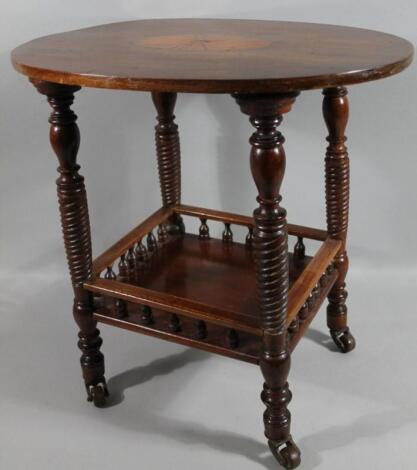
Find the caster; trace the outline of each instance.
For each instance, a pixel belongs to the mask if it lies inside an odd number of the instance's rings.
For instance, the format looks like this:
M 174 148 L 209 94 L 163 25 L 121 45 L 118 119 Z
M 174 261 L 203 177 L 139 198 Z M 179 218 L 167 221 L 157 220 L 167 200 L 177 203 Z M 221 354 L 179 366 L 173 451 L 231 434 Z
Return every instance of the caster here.
M 96 407 L 104 407 L 106 403 L 106 397 L 109 395 L 107 389 L 106 385 L 101 382 L 95 385 L 90 385 L 88 388 L 88 395 L 87 399 L 88 401 L 93 402 Z
M 291 437 L 287 442 L 281 444 L 273 441 L 268 441 L 269 446 L 272 453 L 279 463 L 282 466 L 287 469 L 295 469 L 300 465 L 301 461 L 301 454 L 299 449 L 294 442 Z
M 348 327 L 345 331 L 339 331 L 329 330 L 332 338 L 339 350 L 343 353 L 347 353 L 351 351 L 355 348 L 356 344 L 355 340 L 352 334 L 350 332 Z

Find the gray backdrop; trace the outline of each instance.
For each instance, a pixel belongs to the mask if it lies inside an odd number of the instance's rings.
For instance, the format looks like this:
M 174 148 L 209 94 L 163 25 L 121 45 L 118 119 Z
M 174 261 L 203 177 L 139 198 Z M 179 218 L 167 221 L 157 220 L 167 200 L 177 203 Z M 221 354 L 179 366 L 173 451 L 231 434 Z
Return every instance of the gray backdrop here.
M 220 17 L 293 20 L 358 26 L 398 34 L 417 44 L 417 3 L 410 0 L 362 0 L 360 4 L 338 0 L 225 1 L 88 1 L 16 0 L 3 6 L 0 21 L 0 204 L 1 210 L 0 311 L 0 469 L 114 469 L 117 462 L 124 468 L 189 469 L 276 469 L 262 436 L 261 374 L 255 367 L 109 328 L 102 327 L 107 376 L 118 406 L 99 411 L 86 403 L 79 369 L 75 327 L 71 317 L 71 293 L 62 246 L 55 193 L 56 161 L 48 144 L 48 106 L 26 79 L 12 70 L 9 59 L 10 49 L 34 37 L 106 22 L 155 17 Z M 302 448 L 304 469 L 412 469 L 416 461 L 417 411 L 415 361 L 417 351 L 414 331 L 417 254 L 415 238 L 417 231 L 416 203 L 417 107 L 416 65 L 396 77 L 350 88 L 351 117 L 348 132 L 352 182 L 349 243 L 351 263 L 349 286 L 350 323 L 359 345 L 349 357 L 335 353 L 327 338 L 324 312 L 318 316 L 306 338 L 294 355 L 291 375 L 293 434 Z M 87 182 L 95 255 L 102 251 L 160 204 L 153 139 L 154 113 L 149 94 L 86 89 L 77 94 L 75 105 L 82 137 L 79 159 Z M 249 214 L 255 206 L 255 189 L 249 173 L 247 140 L 252 128 L 229 96 L 180 95 L 175 109 L 183 141 L 183 202 Z M 281 127 L 286 138 L 287 170 L 283 188 L 284 204 L 293 223 L 324 227 L 323 159 L 326 133 L 321 116 L 321 92 L 304 92 Z

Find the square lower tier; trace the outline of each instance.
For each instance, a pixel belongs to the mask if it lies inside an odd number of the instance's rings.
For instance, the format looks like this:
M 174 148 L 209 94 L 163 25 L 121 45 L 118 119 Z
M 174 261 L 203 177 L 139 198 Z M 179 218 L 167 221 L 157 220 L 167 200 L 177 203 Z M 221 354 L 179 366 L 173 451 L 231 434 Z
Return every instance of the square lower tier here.
M 169 238 L 165 243 L 158 243 L 150 253 L 146 262 L 131 264 L 129 270 L 123 268 L 111 279 L 98 278 L 85 284 L 86 288 L 94 293 L 95 316 L 98 321 L 112 325 L 254 363 L 258 362 L 262 334 L 257 296 L 255 269 L 252 250 L 246 245 L 212 238 L 205 240 L 192 233 Z M 310 295 L 308 311 L 301 320 L 297 315 L 293 328 L 289 330 L 291 350 L 295 346 L 327 295 L 338 274 L 334 270 L 325 276 L 319 277 L 314 293 Z M 289 253 L 290 291 L 310 265 L 314 258 L 307 256 L 299 257 Z

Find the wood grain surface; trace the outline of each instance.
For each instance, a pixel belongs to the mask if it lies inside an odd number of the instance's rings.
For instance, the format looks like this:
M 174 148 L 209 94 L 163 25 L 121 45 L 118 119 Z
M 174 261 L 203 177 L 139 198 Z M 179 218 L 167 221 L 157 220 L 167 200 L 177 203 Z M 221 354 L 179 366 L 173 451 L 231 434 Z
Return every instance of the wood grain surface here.
M 412 61 L 413 47 L 408 41 L 392 35 L 364 29 L 308 23 L 248 20 L 202 19 L 156 19 L 124 22 L 104 25 L 43 37 L 24 44 L 11 52 L 14 68 L 31 78 L 64 84 L 92 87 L 152 91 L 222 93 L 245 92 L 280 92 L 346 85 L 378 79 L 400 72 Z

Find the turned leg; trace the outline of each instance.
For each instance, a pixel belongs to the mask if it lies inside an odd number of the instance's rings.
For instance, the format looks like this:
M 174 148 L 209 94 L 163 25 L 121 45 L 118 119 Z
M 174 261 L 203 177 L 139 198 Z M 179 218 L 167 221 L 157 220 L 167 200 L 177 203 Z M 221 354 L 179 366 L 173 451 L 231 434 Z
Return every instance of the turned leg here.
M 168 207 L 174 205 L 179 204 L 181 200 L 181 175 L 180 146 L 178 128 L 175 119 L 174 111 L 177 95 L 176 93 L 152 92 L 152 99 L 157 111 L 157 119 L 158 123 L 155 127 L 155 140 L 160 184 L 163 206 Z M 182 233 L 185 231 L 182 219 L 179 215 L 174 215 L 166 226 L 168 233 Z
M 261 397 L 266 409 L 264 416 L 265 434 L 274 455 L 283 466 L 291 470 L 300 464 L 300 452 L 290 436 L 290 425 L 291 417 L 287 407 L 291 399 L 291 394 L 287 380 L 290 368 L 290 357 L 286 326 L 289 279 L 286 210 L 280 206 L 280 188 L 285 169 L 285 154 L 283 146 L 284 138 L 277 129 L 282 120 L 282 115 L 290 110 L 297 93 L 271 95 L 247 95 L 235 94 L 234 96 L 243 113 L 247 114 L 256 130 L 250 139 L 251 147 L 250 161 L 252 174 L 258 190 L 258 199 L 259 206 L 254 212 L 254 232 L 253 246 L 256 268 L 261 320 L 263 331 L 263 345 L 260 357 L 260 366 L 265 381 Z
M 342 87 L 324 89 L 323 114 L 329 134 L 327 138 L 328 144 L 325 161 L 326 196 L 327 229 L 330 236 L 341 241 L 342 245 L 335 259 L 335 267 L 338 271 L 338 278 L 328 296 L 329 304 L 327 310 L 327 322 L 332 337 L 339 350 L 345 353 L 354 349 L 355 341 L 349 330 L 347 323 L 347 311 L 346 302 L 347 294 L 345 280 L 348 269 L 348 258 L 346 250 L 346 242 L 348 226 L 349 198 L 349 159 L 346 144 L 345 130 L 348 122 L 349 108 L 346 88 Z
M 108 394 L 104 374 L 104 358 L 100 350 L 102 342 L 96 322 L 93 318 L 92 301 L 91 294 L 84 290 L 83 283 L 92 276 L 92 257 L 90 228 L 86 193 L 83 176 L 79 174 L 79 166 L 76 161 L 80 138 L 75 114 L 70 108 L 73 102 L 74 93 L 81 88 L 77 86 L 66 86 L 42 81 L 32 80 L 39 92 L 47 96 L 48 101 L 52 108 L 52 112 L 49 119 L 51 125 L 50 132 L 50 141 L 53 149 L 59 161 L 57 185 L 57 189 L 62 228 L 67 259 L 71 277 L 74 294 L 74 303 L 73 312 L 75 320 L 79 327 L 79 340 L 78 345 L 82 353 L 81 360 L 81 365 L 89 402 L 93 400 L 96 407 L 104 404 L 105 398 Z

